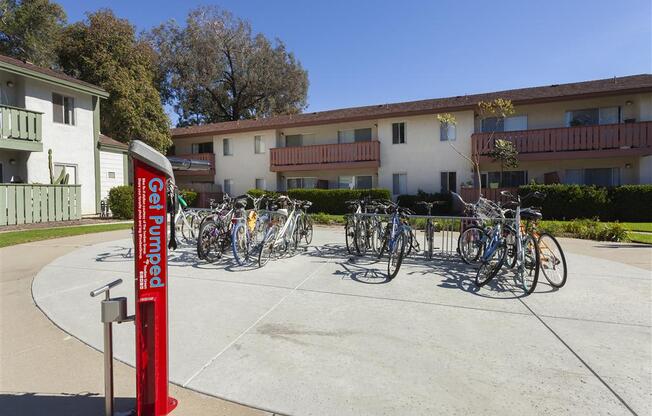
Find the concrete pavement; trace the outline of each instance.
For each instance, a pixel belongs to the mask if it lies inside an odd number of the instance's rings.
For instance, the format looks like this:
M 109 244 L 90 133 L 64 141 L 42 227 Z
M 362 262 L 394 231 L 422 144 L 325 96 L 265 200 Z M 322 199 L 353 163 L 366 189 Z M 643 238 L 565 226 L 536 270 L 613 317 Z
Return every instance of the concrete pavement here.
M 197 261 L 192 248 L 182 248 L 172 256 L 169 289 L 170 311 L 170 369 L 172 381 L 192 389 L 256 407 L 287 414 L 359 415 L 398 414 L 574 414 L 649 414 L 652 409 L 651 299 L 652 279 L 644 261 L 652 249 L 638 247 L 635 255 L 613 256 L 630 264 L 610 260 L 592 243 L 564 242 L 570 271 L 568 284 L 557 292 L 542 282 L 533 296 L 523 297 L 508 275 L 479 290 L 469 280 L 474 271 L 458 262 L 407 260 L 397 278 L 388 284 L 384 278 L 385 264 L 368 259 L 350 259 L 342 250 L 342 229 L 317 228 L 313 247 L 295 257 L 274 261 L 262 269 L 238 267 L 228 261 L 214 266 Z M 98 301 L 87 297 L 90 289 L 112 279 L 131 277 L 130 239 L 82 247 L 46 265 L 34 281 L 33 296 L 45 313 L 66 331 L 96 347 L 102 346 Z M 133 326 L 121 325 L 115 329 L 116 355 L 128 364 L 133 362 Z M 122 285 L 114 294 L 134 299 L 131 285 Z
M 44 266 L 61 256 L 92 244 L 126 238 L 131 234 L 129 230 L 86 235 L 19 245 L 0 249 L 0 415 L 39 416 L 45 414 L 57 416 L 88 415 L 103 415 L 103 357 L 101 353 L 58 328 L 34 304 L 31 291 L 32 279 Z M 268 413 L 248 408 L 171 385 L 170 392 L 180 403 L 174 415 L 264 415 Z M 127 410 L 133 408 L 135 387 L 134 368 L 116 361 L 115 368 L 116 410 Z M 100 321 L 95 317 L 86 321 L 89 326 L 100 327 Z M 94 307 L 100 310 L 96 300 Z M 65 274 L 60 278 L 65 281 Z

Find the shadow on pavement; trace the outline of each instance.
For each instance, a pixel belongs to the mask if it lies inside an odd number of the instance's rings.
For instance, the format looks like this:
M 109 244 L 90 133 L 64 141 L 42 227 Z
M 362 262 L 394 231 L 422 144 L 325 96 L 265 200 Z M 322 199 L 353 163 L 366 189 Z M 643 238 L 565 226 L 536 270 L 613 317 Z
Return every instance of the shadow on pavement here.
M 104 397 L 95 393 L 71 394 L 63 393 L 59 394 L 31 393 L 16 393 L 12 394 L 4 393 L 0 393 L 0 413 L 4 415 L 39 416 L 46 414 L 52 416 L 100 415 L 104 413 Z M 135 407 L 135 398 L 119 397 L 115 399 L 114 406 L 115 414 L 129 414 Z

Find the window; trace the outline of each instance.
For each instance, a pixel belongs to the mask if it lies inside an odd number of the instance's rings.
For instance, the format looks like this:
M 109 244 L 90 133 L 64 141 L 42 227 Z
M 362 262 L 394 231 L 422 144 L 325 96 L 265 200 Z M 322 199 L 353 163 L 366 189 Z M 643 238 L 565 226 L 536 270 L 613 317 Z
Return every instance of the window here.
M 401 144 L 405 143 L 406 139 L 405 130 L 405 124 L 406 123 L 403 122 L 399 123 L 393 123 L 392 126 L 392 143 L 395 144 Z
M 455 124 L 451 124 L 443 122 L 441 123 L 440 124 L 440 141 L 452 141 L 456 140 L 456 128 Z
M 568 169 L 565 173 L 564 183 L 571 184 L 606 186 L 616 186 L 620 185 L 620 168 L 591 168 L 589 169 Z
M 481 131 L 484 133 L 527 130 L 527 115 L 520 115 L 505 118 L 499 117 L 492 117 L 486 118 L 481 121 Z
M 441 184 L 441 192 L 444 193 L 452 192 L 456 192 L 457 188 L 456 187 L 456 172 L 441 172 L 440 176 Z
M 358 189 L 371 189 L 372 187 L 372 176 L 356 176 L 355 179 L 355 188 Z
M 317 179 L 312 177 L 307 177 L 303 178 L 288 178 L 286 182 L 288 190 L 293 189 L 311 189 L 316 188 L 317 184 Z
M 223 141 L 223 155 L 226 156 L 233 155 L 231 145 L 231 139 L 227 138 L 224 138 Z
M 255 154 L 261 154 L 265 153 L 265 144 L 263 140 L 262 141 L 262 136 L 254 136 L 254 150 Z
M 354 189 L 354 183 L 355 178 L 352 176 L 339 176 L 338 181 L 338 188 L 341 189 Z
M 203 153 L 213 153 L 213 142 L 206 142 L 202 143 L 193 143 L 191 148 L 191 152 L 194 154 Z
M 77 169 L 77 164 L 61 163 L 54 163 L 54 170 L 53 174 L 55 179 L 58 178 L 64 168 L 66 172 L 69 176 L 68 184 L 78 184 Z
M 70 125 L 75 125 L 74 114 L 74 98 L 61 95 L 62 94 L 52 93 L 53 115 L 53 121 L 56 123 L 60 123 Z
M 303 142 L 303 138 L 301 134 L 297 134 L 299 135 L 287 135 L 286 138 L 286 147 L 298 147 L 302 146 Z
M 266 183 L 264 178 L 256 178 L 255 181 L 255 189 L 261 190 L 265 190 L 266 188 Z
M 566 127 L 581 126 L 588 126 L 602 124 L 615 124 L 620 122 L 620 108 L 616 106 L 617 107 L 607 107 L 576 110 L 566 111 Z
M 407 173 L 397 173 L 393 175 L 393 195 L 402 195 L 407 194 Z
M 506 171 L 502 173 L 502 182 L 501 179 L 501 172 L 497 171 L 485 173 L 481 174 L 481 178 L 482 184 L 480 185 L 484 188 L 489 186 L 493 183 L 497 183 L 501 187 L 517 187 L 522 185 L 526 185 L 528 180 L 528 175 L 527 171 Z
M 233 181 L 232 179 L 224 179 L 223 186 L 223 191 L 226 195 L 227 194 L 231 195 L 232 191 Z
M 116 173 L 111 171 L 110 170 L 107 174 L 107 177 L 110 179 L 115 179 L 116 175 Z
M 371 141 L 372 135 L 372 128 L 363 128 L 361 129 L 342 130 L 338 131 L 338 143 L 349 143 L 360 142 Z
M 176 148 L 175 145 L 171 145 L 167 150 L 167 156 L 174 156 L 176 152 Z

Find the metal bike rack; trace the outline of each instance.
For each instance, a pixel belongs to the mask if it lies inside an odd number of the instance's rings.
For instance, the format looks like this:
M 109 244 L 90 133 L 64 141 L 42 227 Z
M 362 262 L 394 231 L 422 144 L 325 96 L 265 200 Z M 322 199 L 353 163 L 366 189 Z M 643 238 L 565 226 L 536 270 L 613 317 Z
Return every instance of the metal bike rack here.
M 118 279 L 90 292 L 90 297 L 95 297 L 105 293 L 105 298 L 101 302 L 101 320 L 104 325 L 104 371 L 105 393 L 105 416 L 113 416 L 114 399 L 113 384 L 113 356 L 112 323 L 119 323 L 133 321 L 135 317 L 127 315 L 127 297 L 122 297 L 110 298 L 110 289 L 117 286 L 123 282 L 122 279 Z

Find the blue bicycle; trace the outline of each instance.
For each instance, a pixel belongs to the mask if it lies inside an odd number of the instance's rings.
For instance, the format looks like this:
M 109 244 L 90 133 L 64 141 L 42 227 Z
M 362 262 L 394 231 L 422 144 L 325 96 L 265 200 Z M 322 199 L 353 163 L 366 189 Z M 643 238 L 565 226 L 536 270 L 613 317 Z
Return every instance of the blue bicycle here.
M 413 230 L 407 222 L 407 216 L 413 213 L 408 209 L 400 207 L 391 201 L 383 201 L 384 206 L 390 213 L 390 219 L 385 229 L 382 246 L 377 258 L 381 258 L 386 250 L 388 254 L 388 261 L 387 272 L 388 280 L 392 280 L 398 273 L 404 257 L 405 257 L 406 246 Z

